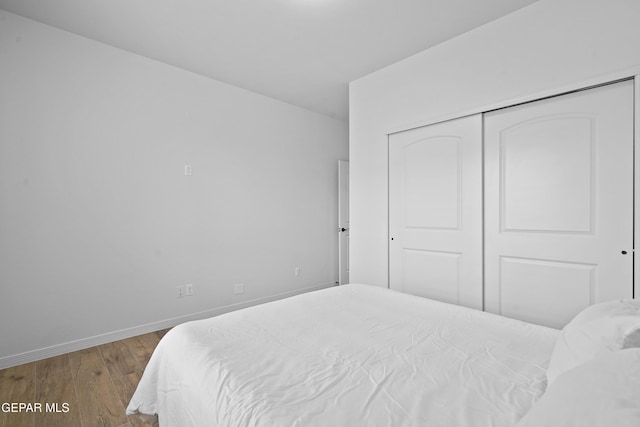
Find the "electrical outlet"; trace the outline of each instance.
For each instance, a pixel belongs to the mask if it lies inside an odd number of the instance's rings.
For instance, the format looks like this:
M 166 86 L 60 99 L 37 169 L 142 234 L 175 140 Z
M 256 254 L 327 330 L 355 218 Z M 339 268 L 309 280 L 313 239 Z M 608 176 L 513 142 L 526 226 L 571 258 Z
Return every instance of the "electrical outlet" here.
M 183 285 L 179 285 L 175 288 L 177 288 L 177 296 L 178 298 L 182 298 L 184 296 L 185 292 L 185 286 Z
M 244 284 L 235 284 L 234 287 L 234 294 L 238 295 L 243 294 L 244 294 Z
M 186 285 L 185 286 L 185 295 L 188 296 L 192 296 L 193 294 L 193 284 L 188 284 Z
M 301 271 L 300 267 L 296 267 L 294 270 L 294 276 L 296 277 L 300 277 L 301 275 Z
M 187 176 L 191 176 L 192 174 L 192 166 L 189 164 L 185 164 L 184 167 L 184 174 Z

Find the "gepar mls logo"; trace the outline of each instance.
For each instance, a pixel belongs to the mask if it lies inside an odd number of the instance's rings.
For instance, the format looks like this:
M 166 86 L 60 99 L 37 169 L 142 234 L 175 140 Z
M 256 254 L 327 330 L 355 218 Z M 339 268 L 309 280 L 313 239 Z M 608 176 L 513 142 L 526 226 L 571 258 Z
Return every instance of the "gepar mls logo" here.
M 68 413 L 70 409 L 70 404 L 65 402 L 61 403 L 53 403 L 45 402 L 47 403 L 35 402 L 3 402 L 1 406 L 2 413 Z

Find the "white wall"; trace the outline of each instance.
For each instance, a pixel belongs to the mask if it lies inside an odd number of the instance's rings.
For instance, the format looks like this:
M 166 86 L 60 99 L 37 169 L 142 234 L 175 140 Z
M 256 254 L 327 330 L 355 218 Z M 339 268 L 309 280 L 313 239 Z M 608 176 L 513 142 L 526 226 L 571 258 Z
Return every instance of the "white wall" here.
M 337 160 L 348 157 L 347 124 L 333 119 L 0 11 L 0 367 L 170 325 L 189 319 L 224 311 L 236 304 L 332 285 L 337 279 Z M 193 283 L 195 296 L 176 299 L 176 285 Z M 245 295 L 235 296 L 232 285 L 245 283 Z M 184 163 L 193 164 L 193 177 L 184 176 Z M 302 276 L 295 279 L 293 271 L 299 265 Z
M 387 132 L 399 130 L 412 124 L 453 116 L 535 94 L 545 92 L 631 67 L 640 66 L 640 0 L 542 0 L 512 14 L 351 83 L 350 88 L 350 215 L 350 277 L 351 281 L 388 286 L 388 245 Z

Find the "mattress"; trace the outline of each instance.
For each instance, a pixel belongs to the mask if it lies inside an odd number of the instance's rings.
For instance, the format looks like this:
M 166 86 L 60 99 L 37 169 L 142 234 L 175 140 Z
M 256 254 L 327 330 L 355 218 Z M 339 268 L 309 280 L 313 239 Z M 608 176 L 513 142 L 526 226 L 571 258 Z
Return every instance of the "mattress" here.
M 374 286 L 351 284 L 308 293 L 207 319 L 186 323 L 173 328 L 159 343 L 127 408 L 127 414 L 157 414 L 161 426 L 493 426 L 513 426 L 545 391 L 548 361 L 559 331 L 480 311 L 409 295 Z

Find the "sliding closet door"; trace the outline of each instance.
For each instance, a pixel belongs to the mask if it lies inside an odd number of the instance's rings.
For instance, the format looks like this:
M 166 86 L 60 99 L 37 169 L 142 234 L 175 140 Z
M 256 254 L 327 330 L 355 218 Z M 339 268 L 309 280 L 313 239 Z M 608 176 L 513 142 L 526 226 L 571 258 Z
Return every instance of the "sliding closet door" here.
M 632 297 L 633 246 L 633 82 L 626 81 L 492 112 L 485 115 L 485 308 L 489 311 L 553 327 L 563 327 L 578 311 L 591 304 L 612 299 Z
M 477 115 L 390 135 L 389 145 L 389 223 L 390 288 L 438 300 L 482 309 L 482 117 Z

